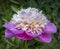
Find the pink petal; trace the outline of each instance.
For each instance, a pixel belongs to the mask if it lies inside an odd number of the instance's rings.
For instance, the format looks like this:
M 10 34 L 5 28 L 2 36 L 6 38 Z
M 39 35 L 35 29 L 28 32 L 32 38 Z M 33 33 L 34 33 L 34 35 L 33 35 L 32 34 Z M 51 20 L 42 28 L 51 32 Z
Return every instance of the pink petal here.
M 7 29 L 5 32 L 5 36 L 6 38 L 10 38 L 14 37 L 14 35 L 11 31 Z
M 17 29 L 15 25 L 14 25 L 10 22 L 8 22 L 3 25 L 5 28 L 10 30 L 11 31 L 15 34 L 19 34 L 25 32 L 22 30 Z
M 30 36 L 28 36 L 25 32 L 21 34 L 16 34 L 16 37 L 20 39 L 27 40 L 32 40 L 34 38 Z
M 48 34 L 55 33 L 57 32 L 57 28 L 56 28 L 55 24 L 48 22 L 50 23 L 46 23 L 48 24 L 44 27 L 46 28 L 43 28 L 43 31 L 46 33 L 50 33 Z
M 42 35 L 42 31 L 32 32 L 34 33 L 28 32 L 26 29 L 26 34 L 32 37 L 36 37 L 40 35 L 41 33 Z
M 43 35 L 38 36 L 38 39 L 42 42 L 46 42 L 47 43 L 51 42 L 52 38 L 51 39 L 51 35 L 45 34 L 41 34 Z

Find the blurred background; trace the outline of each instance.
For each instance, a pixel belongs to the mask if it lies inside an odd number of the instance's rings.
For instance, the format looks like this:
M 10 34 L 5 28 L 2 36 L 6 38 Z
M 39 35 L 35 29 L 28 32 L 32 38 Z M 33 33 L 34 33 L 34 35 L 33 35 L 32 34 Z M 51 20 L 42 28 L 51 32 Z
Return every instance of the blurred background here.
M 21 44 L 22 44 L 19 39 L 15 38 L 16 37 L 9 39 L 5 38 L 4 33 L 5 35 L 5 28 L 3 28 L 3 25 L 4 23 L 9 21 L 14 13 L 17 13 L 15 12 L 21 9 L 21 8 L 25 8 L 32 7 L 40 9 L 38 10 L 43 10 L 43 12 L 51 22 L 52 22 L 56 25 L 58 30 L 57 29 L 57 33 L 53 35 L 53 39 L 51 43 L 46 43 L 38 42 L 38 41 L 34 39 L 30 41 L 28 41 L 28 48 L 31 49 L 60 49 L 60 23 L 59 25 L 60 21 L 60 0 L 0 0 L 0 49 L 21 49 Z

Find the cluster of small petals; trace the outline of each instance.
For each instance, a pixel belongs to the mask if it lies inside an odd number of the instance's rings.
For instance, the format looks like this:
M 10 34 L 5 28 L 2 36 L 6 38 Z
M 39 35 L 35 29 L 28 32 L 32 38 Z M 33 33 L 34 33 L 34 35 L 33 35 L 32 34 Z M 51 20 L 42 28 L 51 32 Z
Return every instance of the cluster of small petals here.
M 14 14 L 12 19 L 12 23 L 17 24 L 17 26 L 16 24 L 17 28 L 19 28 L 23 30 L 27 30 L 29 33 L 29 31 L 33 34 L 35 35 L 35 33 L 40 34 L 38 32 L 42 30 L 41 28 L 43 28 L 47 23 L 47 19 L 43 13 L 42 15 L 42 11 L 37 10 L 39 9 L 28 7 L 30 8 L 25 9 L 21 9 L 23 10 L 17 12 L 17 14 Z

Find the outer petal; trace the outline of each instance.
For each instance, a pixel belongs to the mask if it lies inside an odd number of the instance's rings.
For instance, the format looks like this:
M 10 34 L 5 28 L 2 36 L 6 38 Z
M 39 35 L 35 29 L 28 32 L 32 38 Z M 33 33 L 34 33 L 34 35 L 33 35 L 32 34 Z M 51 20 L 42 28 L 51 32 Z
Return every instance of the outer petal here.
M 10 38 L 14 37 L 14 35 L 11 31 L 7 29 L 5 32 L 5 36 L 6 38 Z
M 3 26 L 11 31 L 15 34 L 19 34 L 25 32 L 23 30 L 19 29 L 17 29 L 15 25 L 14 25 L 10 22 L 8 22 L 3 25 Z
M 43 28 L 43 31 L 46 33 L 56 33 L 57 31 L 57 30 L 56 26 L 52 23 L 48 22 L 50 23 L 46 23 L 48 24 L 44 27 L 46 28 Z
M 32 40 L 34 38 L 30 36 L 28 36 L 25 32 L 21 34 L 16 34 L 16 37 L 20 39 L 27 40 Z
M 45 34 L 41 34 L 43 35 L 38 36 L 38 38 L 40 41 L 48 43 L 52 41 L 50 40 L 52 40 L 51 35 Z

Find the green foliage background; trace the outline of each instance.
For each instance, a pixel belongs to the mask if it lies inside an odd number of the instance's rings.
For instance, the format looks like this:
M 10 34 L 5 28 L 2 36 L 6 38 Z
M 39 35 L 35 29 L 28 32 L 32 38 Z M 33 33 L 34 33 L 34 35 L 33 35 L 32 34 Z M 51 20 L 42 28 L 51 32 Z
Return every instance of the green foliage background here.
M 57 33 L 53 35 L 53 39 L 51 43 L 46 43 L 38 42 L 38 41 L 34 39 L 35 40 L 28 41 L 28 48 L 31 49 L 60 49 L 60 23 L 59 25 L 60 21 L 60 0 L 0 0 L 0 49 L 21 49 L 22 45 L 20 45 L 24 42 L 22 40 L 22 42 L 18 39 L 14 37 L 15 38 L 8 39 L 4 37 L 5 29 L 4 27 L 3 29 L 3 24 L 11 19 L 12 15 L 17 11 L 22 8 L 33 7 L 40 9 L 38 10 L 43 10 L 43 14 L 44 12 L 45 14 L 50 21 L 56 24 L 57 28 Z

